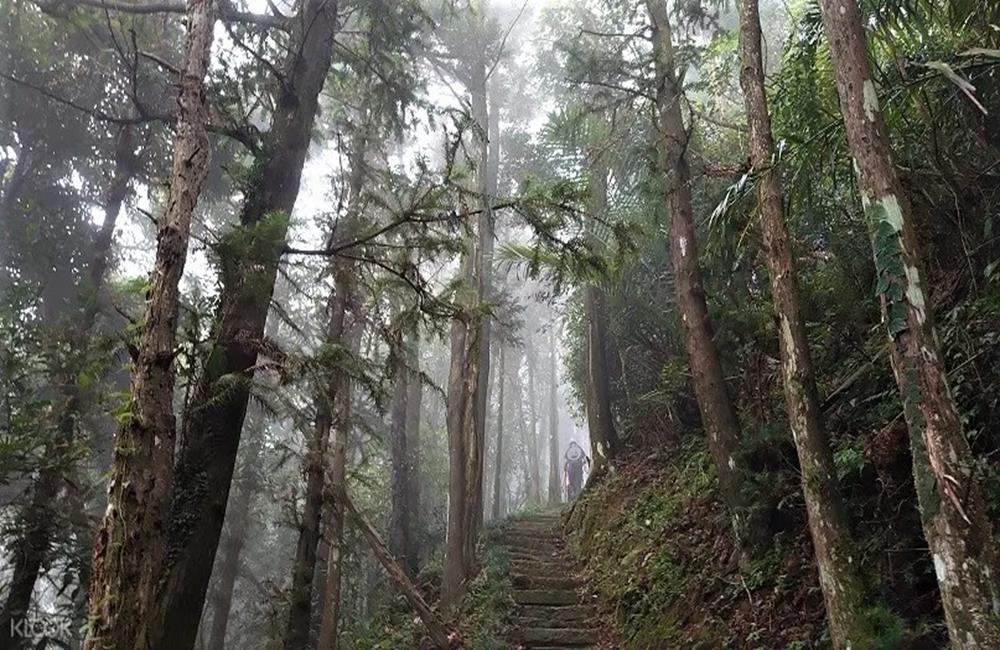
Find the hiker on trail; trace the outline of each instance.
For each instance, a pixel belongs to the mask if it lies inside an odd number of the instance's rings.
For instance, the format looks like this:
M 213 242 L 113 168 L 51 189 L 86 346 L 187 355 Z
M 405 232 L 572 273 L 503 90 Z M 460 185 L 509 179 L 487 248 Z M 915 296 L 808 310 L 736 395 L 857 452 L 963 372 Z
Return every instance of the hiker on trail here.
M 569 446 L 565 454 L 564 475 L 566 480 L 568 500 L 572 501 L 580 494 L 583 484 L 584 464 L 589 471 L 591 461 L 584 451 L 575 441 L 571 441 Z

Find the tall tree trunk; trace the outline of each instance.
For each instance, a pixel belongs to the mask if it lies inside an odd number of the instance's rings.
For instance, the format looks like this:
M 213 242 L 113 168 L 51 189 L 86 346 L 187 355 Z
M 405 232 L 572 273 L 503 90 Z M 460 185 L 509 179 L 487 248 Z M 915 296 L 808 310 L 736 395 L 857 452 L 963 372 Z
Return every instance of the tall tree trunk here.
M 477 463 L 470 451 L 474 436 L 475 395 L 478 381 L 479 345 L 480 327 L 472 309 L 467 308 L 453 319 L 451 330 L 451 355 L 447 401 L 447 426 L 449 445 L 449 473 L 448 516 L 442 586 L 442 601 L 447 607 L 456 604 L 464 592 L 472 561 L 468 547 L 469 529 L 475 519 L 469 511 L 474 504 L 470 502 L 470 474 L 473 474 Z M 473 279 L 474 255 L 466 254 L 466 278 Z
M 933 557 L 952 648 L 1000 648 L 1000 591 L 997 554 L 980 484 L 974 474 L 976 465 L 950 390 L 923 278 L 922 263 L 910 205 L 893 163 L 889 134 L 871 76 L 862 16 L 854 0 L 821 0 L 820 5 L 834 67 L 841 110 L 872 239 L 882 313 L 890 338 L 892 367 L 901 394 L 911 442 L 914 474 L 924 532 Z
M 739 49 L 741 64 L 740 80 L 748 117 L 751 164 L 759 174 L 758 195 L 773 301 L 779 325 L 779 339 L 784 391 L 789 422 L 798 454 L 807 513 L 833 644 L 836 648 L 867 647 L 872 644 L 871 630 L 866 620 L 863 584 L 856 570 L 860 565 L 852 555 L 855 551 L 839 489 L 830 443 L 824 426 L 800 303 L 796 268 L 784 219 L 780 178 L 773 167 L 774 147 L 764 82 L 758 0 L 739 0 L 737 4 L 740 16 Z
M 521 367 L 521 355 L 519 352 L 514 361 L 513 366 L 514 370 L 511 376 L 512 401 L 517 410 L 516 417 L 520 442 L 523 458 L 523 468 L 525 480 L 525 502 L 531 504 L 537 503 L 537 489 L 538 483 L 532 476 L 532 461 L 529 450 L 529 430 L 527 424 L 528 416 L 525 407 L 520 373 Z
M 542 501 L 541 456 L 539 445 L 539 413 L 540 407 L 536 401 L 535 362 L 535 351 L 528 338 L 525 350 L 528 380 L 528 406 L 530 425 L 528 444 L 528 451 L 530 459 L 530 470 L 534 492 L 534 499 L 530 501 L 534 505 L 540 505 Z
M 179 306 L 179 282 L 184 270 L 193 213 L 208 173 L 210 146 L 205 125 L 206 113 L 204 81 L 209 65 L 217 8 L 213 0 L 189 0 L 186 15 L 188 30 L 181 76 L 169 198 L 165 215 L 161 217 L 147 309 L 133 369 L 129 413 L 118 433 L 110 482 L 108 507 L 95 543 L 89 602 L 90 622 L 85 646 L 96 650 L 108 647 L 141 649 L 158 645 L 155 640 L 162 619 L 157 615 L 155 593 L 160 567 L 167 551 L 163 536 L 172 480 L 175 432 L 173 408 L 175 330 Z M 196 627 L 201 611 L 201 602 L 192 614 Z
M 218 580 L 211 597 L 212 611 L 212 623 L 207 635 L 207 650 L 224 650 L 235 591 L 235 586 L 243 564 L 242 554 L 251 525 L 250 506 L 260 490 L 261 471 L 259 466 L 263 459 L 265 424 L 261 413 L 256 418 L 250 415 L 250 429 L 243 439 L 248 448 L 241 473 L 237 481 L 233 504 L 228 510 L 226 533 L 220 545 L 222 556 L 217 568 Z M 267 320 L 266 331 L 269 338 L 276 337 L 281 320 L 273 316 Z M 198 636 L 205 642 L 205 631 Z
M 496 453 L 492 508 L 492 519 L 497 522 L 505 513 L 504 498 L 506 491 L 504 477 L 504 462 L 503 458 L 504 450 L 503 446 L 504 434 L 503 430 L 504 388 L 505 370 L 504 365 L 505 359 L 504 348 L 501 344 L 499 356 L 499 363 L 497 376 L 498 392 L 496 435 Z
M 164 619 L 159 640 L 163 647 L 187 649 L 193 645 L 225 513 L 240 435 L 249 397 L 249 374 L 256 363 L 265 317 L 272 296 L 279 258 L 285 245 L 289 216 L 295 203 L 321 91 L 331 64 L 336 22 L 336 0 L 305 0 L 298 16 L 291 21 L 292 29 L 284 73 L 266 143 L 257 155 L 258 175 L 249 183 L 239 225 L 253 243 L 251 249 L 265 252 L 259 256 L 242 255 L 225 263 L 222 275 L 223 286 L 209 359 L 184 417 L 184 435 L 176 471 L 168 532 L 169 558 L 159 582 L 162 586 L 157 603 Z
M 80 408 L 81 390 L 75 374 L 60 370 L 57 375 L 71 375 L 57 378 L 55 383 L 63 386 L 63 403 L 58 407 L 57 439 L 45 447 L 42 464 L 28 503 L 19 517 L 25 522 L 26 531 L 14 548 L 12 564 L 14 569 L 0 616 L 0 647 L 18 647 L 22 640 L 11 637 L 11 622 L 22 618 L 27 614 L 40 570 L 47 557 L 58 520 L 52 510 L 56 506 L 65 474 L 74 465 L 71 455 Z M 81 290 L 82 316 L 72 337 L 73 348 L 85 349 L 95 324 L 100 305 L 99 294 L 103 286 L 111 252 L 113 235 L 122 205 L 129 192 L 131 182 L 138 170 L 134 149 L 125 142 L 131 142 L 131 128 L 125 127 L 119 135 L 120 144 L 115 159 L 115 170 L 104 201 L 104 218 L 94 242 L 94 255 Z M 80 537 L 90 539 L 92 530 L 82 529 L 77 531 Z
M 330 403 L 337 393 L 327 394 L 328 386 L 317 397 L 317 413 L 305 460 L 305 474 L 306 482 L 305 501 L 300 521 L 296 552 L 292 567 L 292 578 L 289 593 L 290 605 L 284 640 L 284 649 L 297 650 L 305 648 L 308 642 L 312 607 L 312 591 L 322 519 L 328 438 L 332 423 L 332 407 Z M 339 343 L 342 333 L 345 312 L 338 303 L 342 304 L 343 296 L 336 295 L 331 297 L 329 311 L 331 315 L 328 339 Z M 339 385 L 334 385 L 334 391 L 339 390 Z
M 421 458 L 420 431 L 423 386 L 420 374 L 419 339 L 415 334 L 407 349 L 407 355 L 409 370 L 407 374 L 406 425 L 406 436 L 409 452 L 407 461 L 409 465 L 407 474 L 409 482 L 407 493 L 410 550 L 407 556 L 407 570 L 412 577 L 418 575 L 420 566 L 421 542 L 423 528 L 420 514 L 421 502 Z
M 331 505 L 326 535 L 329 544 L 321 621 L 317 647 L 321 650 L 336 650 L 339 643 L 340 618 L 342 610 L 341 601 L 344 566 L 344 514 L 335 497 L 329 500 Z M 339 386 L 330 386 L 329 394 L 334 396 L 333 407 L 334 411 L 331 447 L 330 487 L 329 494 L 336 495 L 345 487 L 347 446 L 352 426 L 351 412 L 352 384 L 349 376 L 342 375 Z M 353 319 L 347 341 L 349 351 L 356 354 L 359 350 L 362 325 L 361 320 Z M 354 296 L 355 292 L 351 275 L 345 265 L 345 272 L 339 276 L 341 285 L 338 290 L 341 294 Z
M 410 372 L 406 365 L 401 334 L 400 339 L 395 346 L 396 363 L 393 394 L 390 412 L 390 460 L 391 472 L 389 534 L 389 549 L 395 557 L 400 559 L 405 567 L 410 567 L 410 536 L 411 528 L 409 518 L 410 511 L 408 491 L 411 484 L 409 473 L 411 452 L 406 435 L 407 403 Z
M 472 86 L 472 105 L 480 139 L 477 179 L 482 212 L 478 216 L 477 233 L 478 242 L 475 260 L 475 282 L 479 303 L 490 303 L 493 298 L 493 279 L 494 217 L 491 207 L 497 189 L 498 153 L 497 142 L 491 140 L 490 134 L 495 108 L 488 103 L 487 61 L 483 59 L 475 64 Z M 465 544 L 465 556 L 468 572 L 474 570 L 476 547 L 484 516 L 484 492 L 485 458 L 490 381 L 491 349 L 490 343 L 492 320 L 489 314 L 482 314 L 477 317 L 479 327 L 477 377 L 473 416 L 473 433 L 468 450 L 469 468 L 466 476 L 468 505 L 466 509 Z
M 608 341 L 609 319 L 606 293 L 598 283 L 590 283 L 585 290 L 585 315 L 588 327 L 586 345 L 588 363 L 585 381 L 586 409 L 594 474 L 604 471 L 610 457 L 619 451 L 620 444 L 612 416 Z M 590 223 L 607 217 L 607 172 L 605 164 L 600 152 L 592 151 L 589 157 L 588 174 L 590 197 Z
M 449 443 L 449 475 L 448 516 L 442 590 L 442 601 L 447 607 L 456 604 L 465 591 L 466 582 L 472 570 L 475 548 L 470 546 L 471 531 L 477 519 L 473 510 L 475 485 L 482 480 L 481 448 L 476 450 L 475 416 L 479 374 L 481 335 L 480 318 L 477 311 L 479 299 L 476 268 L 479 257 L 479 241 L 473 232 L 469 235 L 470 250 L 465 253 L 462 265 L 464 281 L 458 290 L 455 300 L 462 310 L 452 320 L 449 380 L 447 394 L 447 427 Z
M 722 495 L 730 512 L 737 540 L 743 553 L 752 553 L 763 547 L 764 532 L 747 520 L 751 505 L 742 490 L 746 472 L 744 460 L 739 452 L 740 429 L 735 406 L 728 391 L 715 343 L 700 272 L 690 188 L 690 172 L 686 156 L 689 139 L 681 112 L 682 91 L 679 86 L 669 20 L 664 0 L 646 0 L 652 24 L 658 136 L 658 161 L 666 181 L 666 200 L 669 217 L 670 254 L 678 302 L 681 312 L 694 387 Z
M 562 500 L 561 479 L 559 459 L 559 443 L 558 392 L 557 345 L 558 337 L 556 331 L 556 323 L 553 322 L 550 332 L 550 364 L 549 411 L 549 488 L 548 500 L 549 505 L 559 504 Z
M 238 482 L 233 504 L 230 509 L 226 535 L 221 545 L 222 560 L 218 569 L 218 583 L 212 597 L 212 623 L 208 639 L 208 650 L 224 650 L 226 637 L 236 583 L 242 562 L 241 557 L 250 525 L 250 506 L 259 489 L 260 470 L 258 466 L 261 461 L 263 441 L 255 438 L 263 436 L 262 424 L 254 423 L 252 430 L 253 440 Z

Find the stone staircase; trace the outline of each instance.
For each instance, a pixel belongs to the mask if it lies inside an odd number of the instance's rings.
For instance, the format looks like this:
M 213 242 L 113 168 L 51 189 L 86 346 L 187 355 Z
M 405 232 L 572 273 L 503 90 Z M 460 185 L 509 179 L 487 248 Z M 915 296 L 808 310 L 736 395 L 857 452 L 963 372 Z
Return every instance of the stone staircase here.
M 517 648 L 545 650 L 596 648 L 598 640 L 597 613 L 592 604 L 588 604 L 581 590 L 585 584 L 577 575 L 578 568 L 565 551 L 558 513 L 542 513 L 512 519 L 508 528 L 504 530 L 501 539 L 510 557 L 511 579 L 514 586 L 513 597 L 517 607 L 513 617 L 513 642 Z

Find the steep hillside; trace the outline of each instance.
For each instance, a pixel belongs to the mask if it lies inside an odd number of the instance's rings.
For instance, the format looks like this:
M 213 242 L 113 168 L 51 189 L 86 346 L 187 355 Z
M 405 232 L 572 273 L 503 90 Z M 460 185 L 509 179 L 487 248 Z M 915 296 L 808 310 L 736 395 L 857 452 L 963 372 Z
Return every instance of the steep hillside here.
M 681 449 L 628 457 L 605 479 L 586 491 L 567 515 L 565 523 L 571 552 L 585 565 L 590 582 L 603 604 L 603 613 L 628 648 L 821 648 L 830 645 L 825 626 L 822 597 L 793 473 L 778 476 L 775 493 L 785 492 L 771 518 L 780 528 L 768 553 L 743 567 L 733 545 L 727 515 L 718 500 L 706 452 L 696 440 Z M 862 553 L 867 575 L 891 576 L 886 581 L 869 587 L 886 598 L 869 614 L 878 629 L 880 648 L 935 648 L 944 643 L 943 630 L 926 623 L 936 617 L 933 577 L 925 575 L 929 561 L 914 561 L 898 546 L 906 537 L 886 539 L 896 521 L 871 522 L 862 527 Z

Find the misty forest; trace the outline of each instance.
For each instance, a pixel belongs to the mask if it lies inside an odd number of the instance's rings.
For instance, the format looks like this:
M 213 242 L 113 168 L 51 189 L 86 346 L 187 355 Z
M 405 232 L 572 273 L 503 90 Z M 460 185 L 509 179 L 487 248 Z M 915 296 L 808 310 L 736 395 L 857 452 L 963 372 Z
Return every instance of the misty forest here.
M 994 0 L 0 0 L 0 650 L 663 649 L 1000 649 L 1000 4 Z

